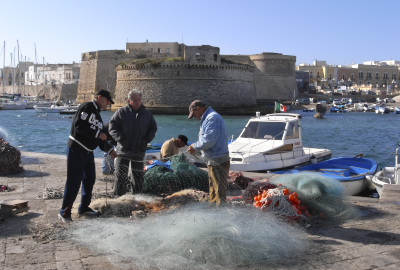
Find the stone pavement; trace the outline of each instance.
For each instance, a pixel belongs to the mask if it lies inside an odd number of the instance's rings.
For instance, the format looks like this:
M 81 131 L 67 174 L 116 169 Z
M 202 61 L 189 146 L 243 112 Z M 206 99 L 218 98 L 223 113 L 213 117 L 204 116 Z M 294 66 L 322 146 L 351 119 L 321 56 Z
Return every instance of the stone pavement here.
M 53 239 L 48 238 L 53 231 L 59 231 L 70 225 L 59 222 L 57 216 L 61 203 L 61 199 L 47 199 L 39 198 L 42 194 L 45 187 L 59 189 L 64 187 L 66 176 L 66 157 L 55 155 L 37 153 L 23 152 L 22 164 L 25 172 L 11 176 L 0 176 L 0 184 L 8 186 L 16 190 L 9 192 L 0 192 L 0 201 L 14 199 L 28 200 L 29 211 L 17 214 L 13 217 L 7 217 L 5 221 L 0 223 L 0 270 L 24 269 L 133 269 L 126 263 L 122 262 L 118 265 L 112 264 L 106 254 L 98 254 L 89 248 L 60 237 Z M 396 186 L 385 186 L 383 196 L 379 199 L 360 197 L 349 197 L 350 203 L 360 211 L 361 215 L 359 219 L 334 224 L 321 221 L 314 224 L 315 225 L 307 230 L 311 245 L 307 252 L 300 257 L 295 258 L 282 262 L 280 269 L 400 269 L 400 188 Z M 106 182 L 96 181 L 95 190 L 105 190 Z M 267 266 L 261 267 L 239 267 L 235 269 L 272 269 Z M 99 176 L 101 168 L 100 160 L 96 160 L 97 171 Z M 256 175 L 246 174 L 250 177 Z

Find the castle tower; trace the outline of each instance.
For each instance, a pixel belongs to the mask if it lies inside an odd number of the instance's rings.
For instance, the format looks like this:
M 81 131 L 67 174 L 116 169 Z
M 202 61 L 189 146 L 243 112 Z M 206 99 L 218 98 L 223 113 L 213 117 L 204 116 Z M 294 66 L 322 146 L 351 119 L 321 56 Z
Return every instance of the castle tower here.
M 297 89 L 295 77 L 295 68 L 296 56 L 284 55 L 277 53 L 260 53 L 262 54 L 250 55 L 251 60 L 257 68 L 256 72 L 254 74 L 255 89 L 257 97 L 257 102 L 260 106 L 265 102 L 272 99 L 279 99 L 290 100 L 293 96 L 293 92 Z

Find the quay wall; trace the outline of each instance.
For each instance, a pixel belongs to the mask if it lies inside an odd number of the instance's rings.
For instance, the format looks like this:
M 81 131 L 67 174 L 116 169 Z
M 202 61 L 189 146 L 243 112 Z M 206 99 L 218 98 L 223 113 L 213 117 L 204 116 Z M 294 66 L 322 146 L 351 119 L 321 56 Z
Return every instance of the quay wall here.
M 23 85 L 19 86 L 19 88 L 11 86 L 4 86 L 4 92 L 10 94 L 15 93 L 20 94 L 23 96 L 40 96 L 46 99 L 55 101 L 58 100 L 65 100 L 63 101 L 69 100 L 73 101 L 76 100 L 78 92 L 78 84 L 49 84 L 45 85 Z
M 116 104 L 112 107 L 117 108 L 126 105 L 128 92 L 134 88 L 139 89 L 143 94 L 142 98 L 145 105 L 149 107 L 162 108 L 182 108 L 186 111 L 189 104 L 196 99 L 201 99 L 210 106 L 237 107 L 250 107 L 256 105 L 256 99 L 253 76 L 254 72 L 254 68 L 249 66 L 233 65 L 193 65 L 186 63 L 177 63 L 165 64 L 165 63 L 155 67 L 150 64 L 142 65 L 126 65 L 117 67 L 117 78 L 114 98 Z

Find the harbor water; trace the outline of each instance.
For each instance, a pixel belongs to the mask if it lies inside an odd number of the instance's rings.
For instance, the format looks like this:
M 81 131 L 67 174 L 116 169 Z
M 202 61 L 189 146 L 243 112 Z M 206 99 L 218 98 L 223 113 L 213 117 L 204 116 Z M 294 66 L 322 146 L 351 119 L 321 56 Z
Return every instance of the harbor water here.
M 394 154 L 400 140 L 399 131 L 400 116 L 393 113 L 381 115 L 370 112 L 326 113 L 323 119 L 314 118 L 314 112 L 289 111 L 295 113 L 299 113 L 303 116 L 301 121 L 302 127 L 303 145 L 307 147 L 326 148 L 332 150 L 332 157 L 354 156 L 361 154 L 378 162 L 379 168 L 386 166 L 394 166 Z M 72 120 L 72 116 L 55 113 L 38 113 L 34 110 L 0 110 L 0 134 L 12 145 L 23 151 L 57 154 L 65 154 Z M 191 143 L 197 140 L 200 122 L 196 119 L 189 120 L 186 115 L 154 115 L 158 126 L 158 130 L 153 143 L 161 143 L 180 134 L 186 135 Z M 235 139 L 241 132 L 250 116 L 223 116 L 226 122 L 229 136 Z M 114 112 L 106 111 L 101 113 L 104 121 L 108 121 Z M 101 157 L 101 152 L 98 148 L 95 152 L 96 157 Z

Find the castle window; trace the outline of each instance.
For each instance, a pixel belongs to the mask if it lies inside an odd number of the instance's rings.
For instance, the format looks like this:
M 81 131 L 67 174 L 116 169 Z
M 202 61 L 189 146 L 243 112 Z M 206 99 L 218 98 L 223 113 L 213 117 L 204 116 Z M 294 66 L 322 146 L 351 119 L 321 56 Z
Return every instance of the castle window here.
M 214 60 L 216 63 L 218 59 L 218 55 L 216 54 L 214 54 Z
M 158 48 L 158 53 L 161 53 L 161 48 Z
M 149 49 L 150 53 L 153 53 L 153 48 L 151 48 Z
M 170 53 L 170 48 L 167 48 L 166 51 L 166 53 Z

